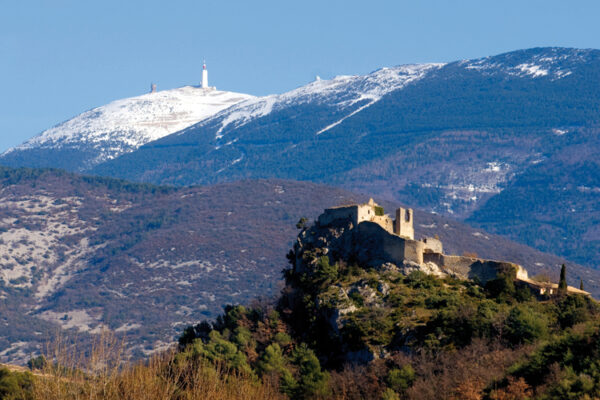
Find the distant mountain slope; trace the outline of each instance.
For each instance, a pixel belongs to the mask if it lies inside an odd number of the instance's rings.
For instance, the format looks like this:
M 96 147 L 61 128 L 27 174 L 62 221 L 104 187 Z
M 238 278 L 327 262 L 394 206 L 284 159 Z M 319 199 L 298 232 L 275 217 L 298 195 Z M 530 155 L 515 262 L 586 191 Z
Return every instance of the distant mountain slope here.
M 531 231 L 521 230 L 525 226 L 536 226 L 531 213 L 520 214 L 518 219 L 501 217 L 488 201 L 540 163 L 546 165 L 540 184 L 549 184 L 561 177 L 579 187 L 577 168 L 567 173 L 551 161 L 565 151 L 577 160 L 580 153 L 566 150 L 573 139 L 592 154 L 600 153 L 597 138 L 600 122 L 600 51 L 557 48 L 535 48 L 474 60 L 464 60 L 442 65 L 410 66 L 386 69 L 361 77 L 344 77 L 325 82 L 316 82 L 280 96 L 254 99 L 237 105 L 180 132 L 147 144 L 136 151 L 97 166 L 93 172 L 138 181 L 181 185 L 225 182 L 245 178 L 280 178 L 306 180 L 336 185 L 350 190 L 371 193 L 461 219 L 467 219 L 474 224 L 483 223 L 496 232 L 510 234 L 515 240 L 574 259 L 591 266 L 600 265 L 600 254 L 587 244 L 600 240 L 600 235 L 587 214 L 600 212 L 600 201 L 580 206 L 578 196 L 571 196 L 573 220 L 583 224 L 560 235 L 570 249 L 554 244 L 556 237 L 547 230 L 536 232 L 534 240 Z M 519 207 L 531 208 L 556 200 L 555 196 L 539 198 L 522 186 Z M 377 97 L 367 97 L 364 81 L 373 83 Z M 561 225 L 556 214 L 544 216 L 553 225 Z M 485 218 L 472 214 L 482 207 L 490 210 Z M 505 200 L 510 192 L 500 198 L 504 205 L 513 204 Z M 598 200 L 598 194 L 592 190 L 589 195 Z
M 149 93 L 144 95 L 115 101 L 103 106 L 92 109 L 47 130 L 18 146 L 9 150 L 0 156 L 0 162 L 7 166 L 57 167 L 75 171 L 85 171 L 97 164 L 134 150 L 145 143 L 155 140 L 192 125 L 230 106 L 253 97 L 245 94 L 213 90 L 205 90 L 198 87 L 186 86 L 180 88 Z
M 0 359 L 5 360 L 24 360 L 54 333 L 57 325 L 68 330 L 71 338 L 76 331 L 84 342 L 105 328 L 126 334 L 133 355 L 148 354 L 174 339 L 185 325 L 217 314 L 225 303 L 244 303 L 259 295 L 272 295 L 278 292 L 282 268 L 287 265 L 286 256 L 297 234 L 295 225 L 300 217 L 316 218 L 326 207 L 354 201 L 365 201 L 366 197 L 338 189 L 312 183 L 281 180 L 252 180 L 201 187 L 174 188 L 135 184 L 104 178 L 84 177 L 60 171 L 0 168 L 0 310 L 4 323 L 0 325 Z M 533 274 L 544 272 L 556 277 L 563 260 L 437 215 L 415 212 L 416 236 L 439 234 L 448 253 L 474 252 L 483 257 L 509 260 L 522 264 Z M 582 279 L 594 296 L 600 296 L 600 272 L 569 263 L 569 283 L 575 285 Z M 389 212 L 397 205 L 383 202 Z
M 600 161 L 598 157 L 600 146 L 600 131 L 593 129 L 567 133 L 555 139 L 557 143 L 563 142 L 559 150 L 544 158 L 511 181 L 501 193 L 491 199 L 468 219 L 469 223 L 480 226 L 489 231 L 495 232 L 528 243 L 544 251 L 561 254 L 573 261 L 600 268 Z

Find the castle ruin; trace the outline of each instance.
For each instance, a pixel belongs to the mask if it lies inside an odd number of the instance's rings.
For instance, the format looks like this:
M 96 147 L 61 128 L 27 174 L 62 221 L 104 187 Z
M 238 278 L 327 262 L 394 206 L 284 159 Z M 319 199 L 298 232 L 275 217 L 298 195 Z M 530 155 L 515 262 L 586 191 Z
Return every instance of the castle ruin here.
M 395 213 L 396 218 L 392 220 L 390 216 L 384 213 L 384 209 L 371 199 L 367 203 L 342 206 L 327 209 L 318 218 L 318 224 L 324 227 L 337 221 L 344 220 L 350 221 L 354 227 L 358 227 L 362 230 L 373 230 L 374 227 L 365 226 L 360 224 L 367 222 L 377 225 L 388 235 L 380 235 L 386 250 L 389 254 L 393 254 L 396 261 L 406 260 L 418 264 L 424 264 L 424 253 L 442 253 L 443 247 L 439 239 L 429 237 L 418 240 L 414 240 L 413 209 L 398 208 Z
M 326 209 L 317 219 L 318 226 L 324 228 L 338 224 L 346 224 L 355 235 L 354 241 L 366 248 L 364 259 L 380 264 L 390 263 L 396 265 L 411 265 L 426 271 L 437 271 L 433 273 L 452 275 L 464 279 L 476 279 L 483 283 L 498 276 L 498 273 L 514 269 L 518 283 L 527 286 L 540 295 L 551 295 L 557 292 L 557 284 L 539 282 L 529 279 L 527 271 L 521 266 L 511 262 L 482 259 L 477 257 L 450 255 L 444 254 L 442 242 L 436 237 L 426 237 L 415 241 L 413 221 L 415 217 L 411 208 L 398 208 L 395 213 L 395 220 L 385 213 L 383 208 L 371 199 L 367 203 L 340 206 Z M 589 295 L 589 293 L 569 286 L 567 292 Z

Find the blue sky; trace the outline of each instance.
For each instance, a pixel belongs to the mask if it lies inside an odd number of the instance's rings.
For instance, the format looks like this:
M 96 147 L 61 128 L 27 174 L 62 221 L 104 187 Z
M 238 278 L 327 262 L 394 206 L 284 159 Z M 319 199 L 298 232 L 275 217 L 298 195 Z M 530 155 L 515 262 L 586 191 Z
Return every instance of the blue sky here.
M 202 59 L 206 58 L 210 73 L 210 83 L 220 89 L 261 95 L 286 91 L 309 82 L 317 75 L 326 78 L 342 74 L 364 74 L 380 67 L 409 63 L 449 61 L 486 56 L 517 49 L 541 46 L 600 48 L 600 1 L 582 1 L 522 0 L 518 1 L 454 0 L 287 1 L 237 0 L 205 1 L 104 0 L 98 1 L 4 1 L 0 13 L 0 152 L 48 128 L 85 110 L 116 99 L 145 93 L 153 80 L 160 90 L 199 82 Z

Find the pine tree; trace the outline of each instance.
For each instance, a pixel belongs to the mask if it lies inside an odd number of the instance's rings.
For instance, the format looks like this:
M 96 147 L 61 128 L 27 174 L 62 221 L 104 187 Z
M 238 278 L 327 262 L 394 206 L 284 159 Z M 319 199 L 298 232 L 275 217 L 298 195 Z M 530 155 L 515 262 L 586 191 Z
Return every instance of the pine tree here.
M 580 279 L 580 290 L 584 290 L 584 285 L 582 279 Z
M 566 267 L 565 264 L 562 264 L 558 289 L 558 294 L 563 295 L 565 295 L 567 292 L 566 271 Z

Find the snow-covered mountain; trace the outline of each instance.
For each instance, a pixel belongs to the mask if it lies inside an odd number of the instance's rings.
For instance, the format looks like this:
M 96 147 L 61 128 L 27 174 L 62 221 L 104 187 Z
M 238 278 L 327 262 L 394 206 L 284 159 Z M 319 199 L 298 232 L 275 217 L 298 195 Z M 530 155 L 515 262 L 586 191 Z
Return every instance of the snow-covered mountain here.
M 70 170 L 84 171 L 95 165 L 136 149 L 142 145 L 188 127 L 213 115 L 222 110 L 242 101 L 255 98 L 251 95 L 190 86 L 155 92 L 115 101 L 103 106 L 92 109 L 47 130 L 18 146 L 10 149 L 1 156 L 4 165 L 20 165 L 62 167 Z

